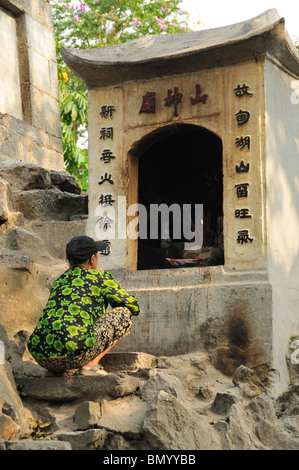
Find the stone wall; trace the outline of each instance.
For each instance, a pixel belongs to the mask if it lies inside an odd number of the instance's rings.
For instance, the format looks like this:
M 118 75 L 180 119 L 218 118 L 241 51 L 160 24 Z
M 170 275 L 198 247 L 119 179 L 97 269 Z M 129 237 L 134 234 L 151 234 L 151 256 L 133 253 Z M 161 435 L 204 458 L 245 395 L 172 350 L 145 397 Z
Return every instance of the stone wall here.
M 118 351 L 143 351 L 151 354 L 164 355 L 172 355 L 201 350 L 208 351 L 211 361 L 223 372 L 230 375 L 241 363 L 250 367 L 265 363 L 271 363 L 271 319 L 272 291 L 268 281 L 267 273 L 262 270 L 250 271 L 240 273 L 229 272 L 221 266 L 165 270 L 126 271 L 122 277 L 120 271 L 115 275 L 116 279 L 138 298 L 141 308 L 141 315 L 134 318 L 132 334 L 126 337 L 113 348 Z
M 1 64 L 0 79 L 1 86 L 0 99 L 0 155 L 19 161 L 35 163 L 49 169 L 63 170 L 63 165 L 57 71 L 56 56 L 51 5 L 48 0 L 0 0 L 0 38 L 2 45 L 0 55 Z
M 267 228 L 269 268 L 270 280 L 273 286 L 273 335 L 274 367 L 283 370 L 284 357 L 282 353 L 282 345 L 288 343 L 290 335 L 298 335 L 299 327 L 298 304 L 299 251 L 298 234 L 299 227 L 298 156 L 299 148 L 298 137 L 298 105 L 292 98 L 292 86 L 296 81 L 293 76 L 280 69 L 275 62 L 269 58 L 266 62 L 265 71 L 266 105 L 267 111 L 266 126 L 266 141 L 267 161 L 265 166 L 267 174 L 267 189 Z

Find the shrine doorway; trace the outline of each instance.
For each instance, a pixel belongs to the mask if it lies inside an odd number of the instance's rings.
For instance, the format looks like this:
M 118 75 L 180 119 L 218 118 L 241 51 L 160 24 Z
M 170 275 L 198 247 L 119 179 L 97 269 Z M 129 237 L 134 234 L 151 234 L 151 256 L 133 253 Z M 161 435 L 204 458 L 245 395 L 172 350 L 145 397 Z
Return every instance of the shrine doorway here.
M 223 230 L 223 182 L 222 141 L 218 136 L 205 128 L 193 125 L 180 124 L 165 127 L 156 131 L 143 139 L 138 148 L 138 203 L 147 208 L 148 214 L 152 204 L 179 204 L 181 208 L 188 203 L 194 208 L 196 204 L 203 204 L 203 233 L 202 246 L 192 251 L 186 251 L 186 240 L 182 229 L 179 239 L 172 231 L 173 223 L 170 216 L 169 238 L 165 239 L 160 226 L 158 238 L 151 239 L 149 226 L 147 226 L 147 237 L 138 240 L 137 269 L 167 269 L 181 266 L 184 267 L 214 265 L 224 265 Z M 203 258 L 195 262 L 177 262 L 173 260 Z

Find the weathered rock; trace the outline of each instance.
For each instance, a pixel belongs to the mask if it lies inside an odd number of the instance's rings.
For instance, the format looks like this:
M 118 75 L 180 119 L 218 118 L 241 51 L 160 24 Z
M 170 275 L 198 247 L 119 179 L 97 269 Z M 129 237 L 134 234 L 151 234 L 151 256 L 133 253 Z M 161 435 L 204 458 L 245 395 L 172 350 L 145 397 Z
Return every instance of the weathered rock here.
M 121 362 L 119 352 L 110 358 L 110 365 L 128 368 L 126 372 L 111 373 L 105 376 L 45 377 L 45 370 L 31 362 L 32 371 L 24 359 L 27 331 L 21 330 L 10 340 L 4 328 L 0 326 L 0 337 L 5 349 L 5 364 L 0 369 L 0 449 L 20 450 L 24 449 L 41 450 L 64 449 L 83 450 L 213 450 L 274 450 L 299 450 L 298 404 L 299 384 L 294 384 L 278 398 L 271 397 L 269 388 L 253 398 L 244 395 L 241 388 L 245 384 L 254 384 L 260 389 L 265 386 L 267 376 L 258 375 L 257 371 L 242 367 L 234 377 L 235 388 L 231 382 L 223 380 L 223 375 L 206 362 L 198 361 L 194 365 L 191 353 L 183 357 L 156 359 L 155 363 L 164 365 L 164 369 L 149 367 L 141 369 L 135 367 L 149 365 L 152 358 L 140 353 L 127 353 Z M 32 429 L 28 427 L 33 420 L 47 425 L 48 440 L 32 441 Z M 196 385 L 195 389 L 207 387 L 206 373 L 209 379 L 208 388 L 216 396 L 212 404 L 199 399 L 190 388 L 190 382 Z M 180 372 L 179 378 L 175 374 L 179 364 L 185 365 L 185 370 Z M 32 374 L 36 376 L 25 377 L 23 373 Z M 18 383 L 19 397 L 14 381 Z M 167 368 L 167 362 L 172 369 Z
M 101 405 L 102 414 L 97 424 L 98 427 L 104 428 L 108 431 L 112 431 L 117 433 L 121 433 L 125 435 L 135 436 L 140 434 L 146 412 L 149 404 L 145 402 L 133 395 L 130 396 L 113 400 L 104 400 Z
M 32 440 L 23 440 L 19 441 L 11 441 L 5 442 L 6 448 L 8 450 L 73 450 L 69 442 L 65 442 L 50 440 L 42 441 Z
M 91 430 L 80 431 L 64 432 L 55 433 L 55 439 L 68 442 L 73 450 L 101 450 L 104 445 L 107 433 L 106 429 L 89 429 Z
M 222 443 L 225 439 L 229 449 L 243 450 L 258 449 L 280 450 L 293 449 L 291 450 L 299 449 L 299 439 L 288 428 L 288 432 L 282 428 L 281 423 L 276 417 L 273 399 L 262 392 L 258 397 L 253 398 L 245 407 L 238 403 L 233 405 L 229 414 L 228 421 L 228 425 L 225 432 L 223 425 L 217 426 L 222 434 Z
M 162 390 L 151 404 L 145 416 L 142 430 L 150 445 L 150 449 L 165 450 L 200 450 L 200 442 L 201 430 L 196 419 L 182 404 L 178 399 Z
M 240 394 L 238 390 L 232 389 L 234 390 L 232 390 L 228 392 L 218 392 L 211 407 L 211 411 L 217 414 L 223 415 L 227 415 L 232 405 L 236 403 L 241 399 Z
M 10 344 L 10 349 L 11 355 L 15 355 L 22 359 L 27 349 L 26 344 L 30 334 L 27 330 L 19 330 L 13 337 L 13 339 Z
M 34 399 L 39 400 L 57 402 L 66 402 L 76 400 L 90 400 L 97 401 L 101 399 L 109 397 L 118 398 L 135 392 L 139 385 L 139 379 L 123 374 L 111 374 L 103 376 L 95 374 L 95 375 L 86 376 L 58 377 L 30 378 L 32 377 L 17 377 L 17 382 L 22 388 L 23 393 L 27 396 Z
M 142 400 L 150 400 L 158 394 L 160 390 L 162 390 L 180 399 L 183 392 L 182 385 L 179 379 L 172 374 L 172 372 L 166 370 L 160 369 L 154 369 L 149 371 L 149 380 L 147 380 L 141 388 L 140 392 Z
M 26 270 L 30 269 L 31 261 L 29 256 L 23 254 L 13 253 L 1 253 L 0 256 L 0 266 L 4 266 L 11 269 L 15 269 Z
M 8 183 L 2 179 L 0 177 L 0 225 L 5 222 L 6 222 L 9 216 L 8 203 L 7 204 L 8 197 L 7 192 L 8 194 Z
M 80 404 L 76 410 L 73 418 L 77 430 L 85 430 L 96 426 L 101 416 L 101 407 L 99 403 L 89 401 L 85 401 Z
M 24 215 L 21 212 L 15 211 L 8 213 L 8 217 L 6 221 L 5 219 L 2 224 L 0 226 L 0 235 L 1 237 L 5 234 L 7 230 L 17 227 L 24 227 L 25 223 Z
M 7 231 L 5 236 L 6 246 L 11 250 L 20 250 L 23 252 L 23 256 L 27 256 L 30 261 L 30 255 L 34 253 L 35 255 L 35 260 L 42 261 L 46 262 L 49 258 L 48 250 L 42 238 L 32 232 L 27 231 L 23 228 L 14 228 Z
M 258 395 L 263 392 L 265 388 L 263 384 L 259 378 L 253 370 L 245 366 L 241 365 L 236 371 L 232 379 L 233 384 L 239 388 L 242 394 L 246 397 L 251 398 Z
M 66 262 L 59 264 L 48 259 L 46 264 L 35 262 L 30 263 L 27 269 L 11 269 L 2 265 L 0 271 L 0 286 L 1 284 L 0 297 L 1 308 L 0 311 L 0 323 L 4 325 L 11 338 L 18 329 L 25 329 L 32 332 L 37 322 L 48 299 L 50 285 L 58 275 L 68 268 Z M 22 253 L 15 250 L 16 255 Z M 35 254 L 39 259 L 39 252 Z
M 228 436 L 228 429 L 229 425 L 227 421 L 228 420 L 221 419 L 215 423 L 215 429 L 217 432 L 219 437 L 220 443 L 220 445 L 218 449 L 225 450 L 229 450 L 231 449 L 231 445 Z
M 0 413 L 0 438 L 7 440 L 11 439 L 19 430 L 19 428 L 15 422 L 8 416 L 2 413 Z
M 152 355 L 146 353 L 140 352 L 110 352 L 102 358 L 101 363 L 107 371 L 115 371 L 134 370 L 139 369 L 150 368 L 156 359 L 156 357 Z
M 0 367 L 0 410 L 5 410 L 5 413 L 18 424 L 20 421 L 22 416 L 23 406 L 22 402 L 18 394 L 13 375 L 11 366 L 7 360 L 11 357 L 10 346 L 10 341 L 4 328 L 1 324 L 0 327 L 0 339 L 4 346 L 5 358 L 5 362 Z
M 298 347 L 299 343 L 299 335 L 295 335 L 297 336 L 292 336 L 290 339 L 289 346 L 289 350 L 286 358 L 290 380 L 291 383 L 298 383 L 299 381 L 299 351 Z
M 46 221 L 49 220 L 69 220 L 72 215 L 77 214 L 88 214 L 88 199 L 87 195 L 74 194 L 63 192 L 58 189 L 54 189 L 40 190 L 39 189 L 23 191 L 14 191 L 13 202 L 14 208 L 24 214 L 25 219 L 32 220 Z
M 86 233 L 86 221 L 82 220 L 77 220 L 75 221 L 32 221 L 26 224 L 28 231 L 32 232 L 37 236 L 42 239 L 47 248 L 47 252 L 55 259 L 66 260 L 66 254 L 65 249 L 67 244 L 71 238 Z M 35 259 L 35 252 L 31 252 L 31 257 Z
M 291 434 L 295 438 L 299 439 L 299 383 L 295 383 L 290 385 L 289 389 L 280 396 L 275 403 L 275 407 L 276 413 L 280 423 L 281 428 Z
M 299 415 L 299 382 L 292 384 L 291 385 L 287 391 L 285 392 L 278 398 L 277 403 L 279 408 L 278 415 L 278 416 L 285 415 Z
M 262 420 L 255 426 L 255 432 L 260 441 L 268 448 L 272 450 L 299 450 L 299 439 L 294 438 L 290 437 L 290 435 L 283 431 L 280 431 L 275 424 L 270 422 L 266 420 Z
M 203 385 L 196 388 L 196 398 L 200 399 L 201 400 L 208 400 L 212 399 L 214 392 L 209 385 L 205 384 L 203 384 Z
M 267 394 L 263 393 L 258 396 L 252 399 L 245 408 L 247 415 L 251 414 L 251 420 L 257 422 L 261 420 L 267 420 L 271 422 L 276 421 L 276 416 L 273 401 Z
M 166 368 L 172 370 L 178 377 L 185 376 L 188 372 L 188 374 L 193 375 L 199 378 L 206 376 L 207 372 L 207 360 L 205 354 L 199 353 L 192 354 L 188 354 L 184 355 L 167 357 L 168 356 L 162 356 L 158 358 L 157 363 L 158 368 Z
M 256 447 L 252 439 L 251 433 L 252 429 L 250 424 L 244 417 L 244 412 L 243 408 L 240 403 L 232 404 L 230 411 L 228 419 L 229 425 L 227 429 L 226 437 L 228 441 L 230 449 L 241 450 L 250 450 Z M 262 448 L 262 446 L 259 447 Z
M 32 163 L 27 163 L 15 161 L 5 162 L 6 163 L 1 165 L 0 170 L 0 176 L 11 184 L 20 190 L 43 189 L 47 189 L 51 187 L 52 183 L 49 171 L 44 168 Z
M 51 170 L 49 171 L 52 185 L 59 188 L 61 191 L 66 192 L 78 194 L 82 193 L 81 192 L 80 186 L 78 184 L 75 178 L 69 174 L 70 173 L 59 171 Z

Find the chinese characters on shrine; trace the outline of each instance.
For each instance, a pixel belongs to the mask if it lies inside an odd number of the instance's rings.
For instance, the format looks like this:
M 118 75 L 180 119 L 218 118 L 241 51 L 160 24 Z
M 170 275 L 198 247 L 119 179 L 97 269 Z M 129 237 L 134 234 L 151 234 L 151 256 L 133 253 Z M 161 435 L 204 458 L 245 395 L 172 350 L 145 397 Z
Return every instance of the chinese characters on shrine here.
M 168 89 L 164 98 L 164 106 L 166 107 L 173 108 L 173 112 L 176 117 L 179 115 L 179 105 L 182 101 L 183 97 L 183 93 L 179 91 L 179 87 L 174 87 L 174 89 Z M 146 114 L 156 114 L 156 108 L 157 96 L 156 92 L 149 91 L 144 95 L 142 97 L 142 101 L 140 109 L 139 114 L 145 113 Z M 208 94 L 202 94 L 201 86 L 198 84 L 196 84 L 195 89 L 195 97 L 190 96 L 190 102 L 192 106 L 198 103 L 205 104 L 208 97 Z
M 113 208 L 116 203 L 114 195 L 111 190 L 114 186 L 114 163 L 117 164 L 117 156 L 113 150 L 113 144 L 115 137 L 117 140 L 117 130 L 113 126 L 113 118 L 118 109 L 112 104 L 101 106 L 99 114 L 101 123 L 98 136 L 100 147 L 98 158 L 100 163 L 101 170 L 98 179 L 98 185 L 100 192 L 98 199 L 98 203 L 101 209 L 99 217 L 97 221 L 97 235 L 106 242 L 106 249 L 99 253 L 106 255 L 110 255 L 111 241 L 106 239 L 108 229 L 113 228 L 116 222 L 111 215 L 113 211 L 108 214 L 109 207 Z M 184 96 L 179 87 L 165 89 L 165 95 L 160 97 L 156 91 L 147 91 L 142 97 L 139 114 L 155 114 L 157 111 L 157 101 L 163 105 L 173 110 L 173 115 L 178 117 L 180 110 L 180 106 Z M 199 84 L 195 84 L 193 91 L 188 95 L 188 101 L 192 107 L 198 104 L 204 105 L 208 99 L 208 95 L 202 92 L 202 88 Z M 240 123 L 249 119 L 241 110 L 239 118 Z M 239 145 L 248 145 L 246 140 Z
M 115 200 L 109 191 L 109 187 L 114 184 L 113 173 L 110 169 L 111 162 L 112 162 L 117 158 L 109 147 L 108 141 L 113 141 L 114 135 L 114 128 L 110 125 L 104 125 L 106 120 L 112 119 L 116 109 L 113 105 L 103 105 L 99 114 L 103 121 L 103 125 L 100 130 L 99 135 L 99 140 L 103 147 L 99 156 L 103 170 L 100 174 L 98 184 L 102 191 L 99 196 L 99 205 L 102 207 L 113 206 Z M 111 228 L 115 221 L 107 215 L 99 217 L 97 229 L 103 234 L 103 238 L 105 238 L 105 234 L 108 228 Z M 110 255 L 110 240 L 104 240 L 106 243 L 106 249 L 99 253 L 103 255 Z
M 241 225 L 244 219 L 250 219 L 253 217 L 248 207 L 247 207 L 250 196 L 250 185 L 248 181 L 241 181 L 235 185 L 236 199 L 246 207 L 235 208 L 235 218 L 240 220 L 240 229 L 237 233 L 236 240 L 237 244 L 247 244 L 253 242 L 253 238 L 246 227 Z M 245 84 L 242 85 L 238 84 L 234 91 L 235 97 L 242 103 L 242 107 L 235 115 L 237 129 L 244 129 L 246 134 L 246 125 L 249 121 L 251 117 L 250 113 L 245 106 L 248 102 L 245 97 L 250 97 L 254 94 L 249 91 L 251 87 Z M 246 175 L 250 172 L 250 163 L 245 160 L 251 147 L 251 135 L 241 135 L 235 137 L 235 147 L 238 152 L 245 152 L 245 157 L 240 163 L 235 165 L 235 172 L 242 177 L 243 174 Z
M 244 83 L 237 85 L 234 89 L 234 98 L 237 104 L 235 108 L 235 129 L 234 142 L 235 154 L 240 156 L 235 164 L 235 172 L 239 179 L 234 186 L 235 196 L 238 206 L 234 210 L 234 216 L 238 221 L 239 226 L 235 237 L 236 243 L 243 245 L 252 243 L 254 238 L 244 223 L 255 216 L 250 209 L 250 199 L 251 195 L 250 178 L 251 167 L 252 163 L 248 161 L 251 152 L 252 136 L 248 134 L 247 126 L 252 118 L 248 105 L 248 99 L 254 95 L 248 85 Z M 113 150 L 113 144 L 115 137 L 117 140 L 117 131 L 113 126 L 113 118 L 117 110 L 113 104 L 102 106 L 99 113 L 101 121 L 98 138 L 100 145 L 99 157 L 101 171 L 98 180 L 98 186 L 100 190 L 98 202 L 102 208 L 114 207 L 115 197 L 111 190 L 114 186 L 114 168 L 113 164 L 117 163 L 117 156 Z M 164 95 L 155 91 L 147 91 L 141 97 L 139 114 L 156 114 L 158 105 L 171 108 L 174 116 L 179 116 L 184 94 L 179 87 L 165 89 Z M 190 90 L 187 100 L 191 106 L 200 105 L 205 105 L 208 99 L 208 94 L 204 93 L 200 84 L 195 83 L 193 90 Z M 103 240 L 105 238 L 107 230 L 115 225 L 115 220 L 110 214 L 103 212 L 97 223 Z M 107 247 L 101 254 L 110 255 L 110 241 L 106 239 Z

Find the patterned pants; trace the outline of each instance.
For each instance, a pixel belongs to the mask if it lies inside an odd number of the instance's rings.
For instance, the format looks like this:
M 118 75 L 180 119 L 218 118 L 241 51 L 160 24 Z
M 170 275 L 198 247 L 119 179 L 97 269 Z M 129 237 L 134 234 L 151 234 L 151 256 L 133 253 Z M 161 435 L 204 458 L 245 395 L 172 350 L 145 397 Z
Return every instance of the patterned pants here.
M 94 359 L 109 347 L 112 346 L 115 341 L 123 338 L 130 333 L 132 325 L 131 316 L 131 312 L 126 307 L 117 307 L 103 314 L 96 322 L 94 326 L 96 336 L 94 346 L 89 349 L 80 355 L 43 359 L 37 361 L 39 365 L 51 372 L 55 373 L 59 375 L 66 371 L 72 371 L 80 369 L 85 364 Z

